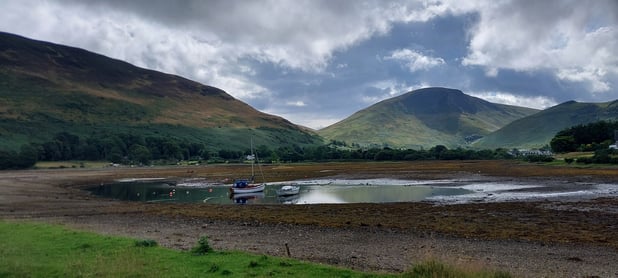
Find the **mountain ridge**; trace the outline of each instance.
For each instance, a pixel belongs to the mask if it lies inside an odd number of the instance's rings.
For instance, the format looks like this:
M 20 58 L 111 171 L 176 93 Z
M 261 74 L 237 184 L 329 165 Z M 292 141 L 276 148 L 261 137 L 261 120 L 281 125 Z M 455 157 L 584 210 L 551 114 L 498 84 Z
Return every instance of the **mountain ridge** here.
M 549 144 L 550 141 L 557 132 L 563 129 L 582 124 L 590 123 L 602 120 L 618 120 L 618 100 L 599 103 L 595 103 L 579 102 L 571 100 L 543 110 L 533 115 L 523 118 L 517 120 L 488 135 L 474 143 L 474 147 L 487 148 L 503 147 L 510 148 L 538 148 Z
M 412 91 L 402 95 L 382 101 L 364 109 L 339 122 L 318 131 L 320 135 L 328 139 L 363 145 L 386 145 L 394 147 L 419 148 L 428 148 L 439 144 L 453 147 L 466 145 L 468 141 L 490 133 L 516 119 L 538 112 L 534 109 L 493 103 L 464 94 L 461 90 L 439 87 L 430 87 Z M 368 134 L 364 141 L 361 134 Z
M 30 39 L 0 31 L 0 131 L 3 135 L 0 144 L 13 147 L 30 141 L 39 142 L 49 139 L 54 132 L 69 131 L 83 135 L 90 134 L 91 130 L 102 129 L 114 131 L 117 127 L 131 133 L 131 130 L 153 134 L 158 130 L 161 136 L 181 137 L 185 140 L 201 141 L 214 147 L 240 148 L 248 145 L 248 139 L 240 138 L 244 131 L 250 136 L 255 136 L 256 143 L 271 145 L 315 144 L 322 141 L 314 134 L 280 117 L 260 112 L 243 102 L 236 99 L 221 89 L 201 84 L 179 76 L 141 68 L 120 60 L 114 59 L 79 48 Z

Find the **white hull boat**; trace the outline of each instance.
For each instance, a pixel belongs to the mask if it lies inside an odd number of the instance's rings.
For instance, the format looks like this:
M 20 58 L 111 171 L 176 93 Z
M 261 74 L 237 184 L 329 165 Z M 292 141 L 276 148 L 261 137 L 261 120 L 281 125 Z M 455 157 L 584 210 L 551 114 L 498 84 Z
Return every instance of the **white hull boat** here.
M 283 186 L 279 189 L 276 192 L 278 196 L 286 196 L 299 194 L 300 188 L 300 186 L 294 185 L 287 185 Z

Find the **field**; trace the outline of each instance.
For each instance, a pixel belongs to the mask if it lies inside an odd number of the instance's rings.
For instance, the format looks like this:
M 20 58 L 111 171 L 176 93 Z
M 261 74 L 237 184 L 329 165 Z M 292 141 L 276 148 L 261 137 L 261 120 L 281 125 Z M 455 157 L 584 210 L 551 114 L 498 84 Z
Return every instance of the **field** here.
M 24 219 L 56 223 L 104 234 L 154 239 L 164 246 L 187 251 L 201 235 L 208 235 L 214 247 L 221 250 L 242 250 L 260 254 L 285 256 L 282 242 L 289 243 L 293 258 L 353 268 L 358 270 L 399 273 L 408 270 L 416 263 L 434 259 L 455 265 L 504 270 L 523 277 L 618 276 L 618 269 L 613 262 L 618 261 L 618 198 L 611 197 L 596 199 L 561 199 L 530 202 L 483 203 L 444 206 L 426 203 L 307 205 L 264 205 L 236 206 L 193 204 L 158 204 L 122 202 L 96 198 L 81 189 L 86 185 L 94 185 L 120 178 L 160 177 L 171 178 L 198 178 L 213 181 L 221 181 L 248 174 L 244 165 L 207 165 L 201 166 L 138 168 L 86 168 L 0 172 L 0 217 L 7 219 Z M 269 182 L 321 177 L 356 178 L 444 179 L 472 178 L 496 181 L 515 180 L 541 182 L 552 187 L 575 186 L 582 183 L 612 183 L 618 180 L 618 169 L 610 167 L 549 166 L 508 161 L 435 161 L 437 162 L 327 163 L 269 165 L 263 169 Z

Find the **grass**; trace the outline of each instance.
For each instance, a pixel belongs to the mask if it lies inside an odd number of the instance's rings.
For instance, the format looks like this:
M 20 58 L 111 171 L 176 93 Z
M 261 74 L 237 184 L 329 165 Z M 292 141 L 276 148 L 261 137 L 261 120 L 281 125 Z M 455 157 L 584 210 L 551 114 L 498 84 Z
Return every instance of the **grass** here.
M 159 246 L 154 241 L 105 236 L 91 233 L 71 230 L 58 226 L 43 224 L 19 223 L 0 221 L 0 259 L 0 277 L 206 277 L 363 277 L 511 277 L 502 272 L 471 271 L 461 270 L 433 261 L 426 262 L 415 266 L 409 271 L 402 274 L 373 274 L 309 263 L 291 259 L 264 256 L 235 252 L 210 251 L 201 255 L 191 252 L 185 252 L 167 249 Z M 206 244 L 201 241 L 197 246 Z
M 565 153 L 555 154 L 554 157 L 558 160 L 563 160 L 566 158 L 571 158 L 575 159 L 581 157 L 592 157 L 594 154 L 594 152 L 568 152 L 570 153 Z

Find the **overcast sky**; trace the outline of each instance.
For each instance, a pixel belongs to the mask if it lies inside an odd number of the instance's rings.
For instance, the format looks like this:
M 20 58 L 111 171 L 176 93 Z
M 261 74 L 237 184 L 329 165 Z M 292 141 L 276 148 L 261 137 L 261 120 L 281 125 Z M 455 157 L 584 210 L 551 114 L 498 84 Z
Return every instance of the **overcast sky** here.
M 237 98 L 264 112 L 281 116 L 295 123 L 318 129 L 334 123 L 381 100 L 423 87 L 440 86 L 459 89 L 466 93 L 494 102 L 539 108 L 544 108 L 569 100 L 600 102 L 618 99 L 618 0 L 525 0 L 521 1 L 479 0 L 410 1 L 308 0 L 271 1 L 235 0 L 208 1 L 202 0 L 118 0 L 98 1 L 76 0 L 0 0 L 0 30 L 32 38 L 78 47 L 132 63 L 138 66 L 174 74 L 220 88 Z

